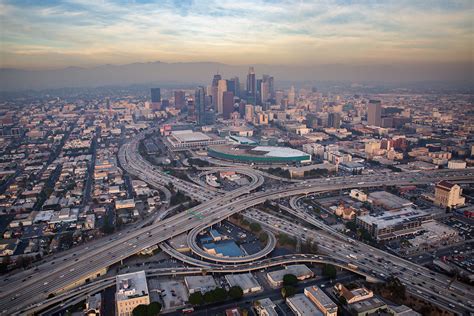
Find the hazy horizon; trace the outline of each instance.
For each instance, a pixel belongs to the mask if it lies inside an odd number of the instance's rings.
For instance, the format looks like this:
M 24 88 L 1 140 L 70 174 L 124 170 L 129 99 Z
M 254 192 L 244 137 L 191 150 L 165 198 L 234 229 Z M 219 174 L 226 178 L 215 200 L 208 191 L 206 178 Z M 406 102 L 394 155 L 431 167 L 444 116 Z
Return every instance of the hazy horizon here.
M 0 54 L 0 90 L 7 91 L 14 90 L 137 84 L 153 82 L 208 83 L 218 70 L 225 77 L 244 76 L 249 66 L 255 66 L 257 74 L 271 74 L 279 81 L 312 80 L 368 82 L 417 82 L 424 81 L 474 83 L 473 28 L 474 5 L 470 0 L 449 1 L 374 1 L 368 0 L 304 1 L 270 0 L 253 1 L 145 0 L 50 0 L 38 2 L 26 0 L 0 0 L 0 16 L 2 23 Z

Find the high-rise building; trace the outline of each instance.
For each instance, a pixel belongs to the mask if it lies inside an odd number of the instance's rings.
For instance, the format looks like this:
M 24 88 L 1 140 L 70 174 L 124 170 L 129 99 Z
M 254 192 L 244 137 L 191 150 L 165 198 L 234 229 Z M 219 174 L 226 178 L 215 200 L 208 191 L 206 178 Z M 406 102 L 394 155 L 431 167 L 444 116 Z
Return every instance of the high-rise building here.
M 161 92 L 160 88 L 151 88 L 151 104 L 152 102 L 151 108 L 154 110 L 160 110 L 164 109 L 164 108 L 161 102 Z
M 231 115 L 231 114 L 234 110 L 234 96 L 233 92 L 229 91 L 225 91 L 224 93 L 223 91 L 223 118 L 225 119 L 229 119 Z
M 268 80 L 269 92 L 270 96 L 269 98 L 273 99 L 275 96 L 274 78 L 273 76 L 269 76 L 267 82 Z
M 282 105 L 282 101 L 284 98 L 284 91 L 280 90 L 277 90 L 275 93 L 275 103 L 276 105 L 280 105 L 280 106 Z
M 151 88 L 151 102 L 153 103 L 157 103 L 161 102 L 161 92 L 160 88 Z
M 186 102 L 187 112 L 187 120 L 189 121 L 196 122 L 197 120 L 197 115 L 195 107 L 195 103 L 193 99 L 189 98 Z
M 269 76 L 264 76 L 264 79 L 261 81 L 260 86 L 260 100 L 262 104 L 266 103 L 267 101 L 271 99 L 270 88 L 270 83 Z
M 291 86 L 290 90 L 288 94 L 288 104 L 291 105 L 295 105 L 296 98 L 296 94 L 294 86 Z
M 256 79 L 255 72 L 253 67 L 249 67 L 249 71 L 247 77 L 247 86 L 246 84 L 247 95 L 248 101 L 253 104 L 255 104 L 256 98 Z
M 217 92 L 217 103 L 216 101 L 217 107 L 217 114 L 223 114 L 223 94 L 226 90 L 227 92 L 227 81 L 222 79 L 218 81 Z
M 340 114 L 338 113 L 329 113 L 328 118 L 328 127 L 335 128 L 340 128 L 341 118 Z
M 239 79 L 238 77 L 234 77 L 228 80 L 227 81 L 227 91 L 229 91 L 233 92 L 234 96 L 239 97 L 240 95 L 240 84 Z
M 381 105 L 381 101 L 379 100 L 370 100 L 368 105 L 367 112 L 367 124 L 371 126 L 378 126 L 380 127 L 382 122 L 381 118 L 382 110 Z
M 256 100 L 256 104 L 261 105 L 261 85 L 263 80 L 261 79 L 257 79 L 256 82 L 256 95 L 255 93 Z
M 246 104 L 245 109 L 245 120 L 248 122 L 253 122 L 254 110 L 254 106 L 251 104 Z
M 222 78 L 220 74 L 215 74 L 212 81 L 210 94 L 212 98 L 212 106 L 215 108 L 213 109 L 217 109 L 218 91 L 218 84 L 221 79 L 222 81 Z
M 206 102 L 205 103 L 206 95 L 205 88 L 201 86 L 195 90 L 195 104 L 196 118 L 197 122 L 199 125 L 203 125 L 204 121 L 205 112 L 205 108 Z
M 175 107 L 179 109 L 180 109 L 184 108 L 186 104 L 185 93 L 184 91 L 174 91 L 174 99 Z

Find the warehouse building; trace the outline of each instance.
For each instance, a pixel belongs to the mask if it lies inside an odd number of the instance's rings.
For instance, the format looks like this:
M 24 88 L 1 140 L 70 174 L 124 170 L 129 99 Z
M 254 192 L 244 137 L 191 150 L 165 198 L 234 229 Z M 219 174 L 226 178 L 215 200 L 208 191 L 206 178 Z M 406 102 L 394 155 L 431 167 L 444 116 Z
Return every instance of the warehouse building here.
M 217 288 L 217 284 L 213 277 L 209 275 L 205 275 L 207 276 L 186 276 L 184 280 L 185 280 L 185 284 L 190 294 L 197 292 L 201 292 L 203 294 L 209 291 L 213 290 Z
M 267 277 L 270 282 L 274 286 L 278 286 L 282 285 L 284 275 L 291 274 L 295 275 L 299 280 L 304 280 L 309 278 L 314 277 L 313 271 L 303 264 L 298 265 L 290 265 L 285 267 L 285 269 L 269 272 L 267 273 Z
M 166 137 L 167 144 L 171 150 L 177 151 L 178 150 L 182 150 L 204 148 L 208 146 L 226 144 L 228 140 L 220 138 L 214 138 L 208 135 L 201 132 L 195 132 L 191 130 L 181 130 L 177 131 L 173 131 Z
M 246 273 L 242 274 L 234 274 L 226 275 L 225 278 L 228 283 L 231 287 L 236 286 L 240 287 L 243 291 L 244 294 L 252 293 L 261 291 L 263 289 L 262 288 L 254 276 L 250 273 Z
M 296 316 L 325 316 L 308 297 L 300 293 L 286 299 L 287 304 Z
M 304 293 L 317 307 L 321 311 L 323 315 L 328 316 L 337 316 L 337 312 L 338 308 L 336 304 L 322 291 L 322 289 L 317 286 L 311 286 L 304 289 Z

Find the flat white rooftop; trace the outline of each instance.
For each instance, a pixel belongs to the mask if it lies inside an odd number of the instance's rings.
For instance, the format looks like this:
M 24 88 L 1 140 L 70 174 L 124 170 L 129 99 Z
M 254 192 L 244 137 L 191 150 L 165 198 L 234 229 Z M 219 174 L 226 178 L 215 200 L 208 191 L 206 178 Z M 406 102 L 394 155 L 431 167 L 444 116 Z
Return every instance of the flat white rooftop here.
M 191 130 L 182 130 L 180 131 L 175 131 L 171 132 L 171 136 L 173 136 L 177 141 L 181 143 L 194 142 L 198 142 L 207 141 L 211 140 L 211 137 L 201 132 L 195 132 Z
M 287 147 L 265 146 L 257 146 L 252 149 L 252 151 L 258 151 L 267 152 L 263 155 L 265 156 L 274 157 L 291 157 L 310 156 L 306 153 L 292 148 Z

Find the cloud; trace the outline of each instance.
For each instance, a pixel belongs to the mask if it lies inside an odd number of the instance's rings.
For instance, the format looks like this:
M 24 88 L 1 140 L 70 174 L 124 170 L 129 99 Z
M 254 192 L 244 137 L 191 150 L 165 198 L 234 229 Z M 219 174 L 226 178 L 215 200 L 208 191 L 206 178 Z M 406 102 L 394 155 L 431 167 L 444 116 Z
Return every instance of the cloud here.
M 293 64 L 354 63 L 409 61 L 435 61 L 446 62 L 459 60 L 472 62 L 472 18 L 474 11 L 471 1 L 406 1 L 347 1 L 225 0 L 164 0 L 160 1 L 140 0 L 116 0 L 12 1 L 0 0 L 1 34 L 0 60 L 2 67 L 57 67 L 73 65 L 91 65 L 103 63 L 122 63 L 159 60 L 168 61 L 201 61 L 205 60 L 239 64 L 260 62 Z

